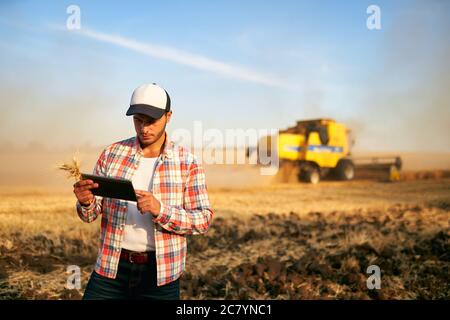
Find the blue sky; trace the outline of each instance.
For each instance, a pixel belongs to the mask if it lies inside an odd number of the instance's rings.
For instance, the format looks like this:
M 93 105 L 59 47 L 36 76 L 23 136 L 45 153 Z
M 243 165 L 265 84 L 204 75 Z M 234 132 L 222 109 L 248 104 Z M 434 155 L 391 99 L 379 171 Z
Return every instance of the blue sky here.
M 319 117 L 331 117 L 348 124 L 355 131 L 356 150 L 403 151 L 450 151 L 449 134 L 449 61 L 449 3 L 444 1 L 404 1 L 116 1 L 3 1 L 0 5 L 0 54 L 2 110 L 0 140 L 22 145 L 37 141 L 50 146 L 79 145 L 104 145 L 133 134 L 131 120 L 124 115 L 133 89 L 143 83 L 155 82 L 166 88 L 172 97 L 174 114 L 170 129 L 182 128 L 191 129 L 195 120 L 202 120 L 204 128 L 283 128 L 293 125 L 296 119 Z M 79 6 L 81 13 L 81 30 L 66 31 L 67 7 L 72 4 Z M 367 6 L 375 4 L 381 8 L 381 30 L 367 30 Z M 134 50 L 123 43 L 140 43 L 155 54 Z M 218 65 L 233 69 L 232 76 L 220 71 Z M 196 58 L 206 62 L 200 67 L 195 65 Z M 106 36 L 116 40 L 104 42 L 98 39 Z

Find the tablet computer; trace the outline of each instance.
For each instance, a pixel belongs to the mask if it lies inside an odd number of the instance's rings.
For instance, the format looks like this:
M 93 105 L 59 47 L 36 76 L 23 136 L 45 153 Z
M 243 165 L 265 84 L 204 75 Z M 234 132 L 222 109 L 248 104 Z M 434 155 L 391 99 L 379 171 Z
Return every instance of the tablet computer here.
M 131 181 L 123 179 L 100 176 L 82 173 L 81 175 L 83 180 L 92 180 L 93 182 L 98 184 L 98 188 L 91 189 L 92 193 L 97 196 L 100 196 L 109 198 L 113 198 L 132 201 L 137 201 L 136 195 Z

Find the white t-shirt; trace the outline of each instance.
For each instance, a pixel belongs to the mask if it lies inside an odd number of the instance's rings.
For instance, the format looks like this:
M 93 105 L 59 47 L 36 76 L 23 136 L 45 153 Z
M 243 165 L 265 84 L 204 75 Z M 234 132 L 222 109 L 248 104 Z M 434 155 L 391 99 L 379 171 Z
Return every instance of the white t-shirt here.
M 141 214 L 137 207 L 136 202 L 128 202 L 128 209 L 122 244 L 122 248 L 137 252 L 154 251 L 155 247 L 154 230 L 155 226 L 152 220 L 153 217 L 151 213 Z M 150 191 L 155 164 L 158 158 L 147 158 L 141 157 L 139 166 L 132 179 L 133 187 L 138 190 L 145 190 Z

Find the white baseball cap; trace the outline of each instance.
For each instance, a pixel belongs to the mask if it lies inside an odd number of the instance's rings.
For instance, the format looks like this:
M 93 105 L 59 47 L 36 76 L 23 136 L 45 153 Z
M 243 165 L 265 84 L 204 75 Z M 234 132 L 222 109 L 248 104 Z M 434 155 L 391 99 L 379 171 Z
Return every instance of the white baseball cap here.
M 132 95 L 129 108 L 126 114 L 127 116 L 137 114 L 143 114 L 155 119 L 161 118 L 164 113 L 170 111 L 171 100 L 166 90 L 157 85 L 154 83 L 152 84 L 146 84 L 142 85 L 135 89 Z

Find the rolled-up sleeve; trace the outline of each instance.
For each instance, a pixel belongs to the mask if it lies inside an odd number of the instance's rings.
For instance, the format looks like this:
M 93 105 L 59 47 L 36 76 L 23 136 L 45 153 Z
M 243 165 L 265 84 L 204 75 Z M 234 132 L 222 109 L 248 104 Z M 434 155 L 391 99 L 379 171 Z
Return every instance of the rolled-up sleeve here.
M 88 206 L 82 206 L 77 200 L 76 207 L 77 213 L 81 220 L 87 223 L 90 223 L 96 220 L 98 216 L 102 213 L 103 202 L 103 198 L 95 195 L 95 201 Z M 107 152 L 105 149 L 101 154 L 94 168 L 93 173 L 94 175 L 105 176 L 106 168 L 106 162 Z

